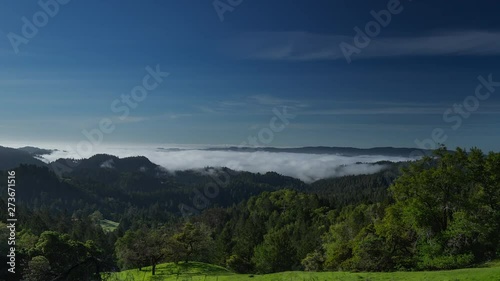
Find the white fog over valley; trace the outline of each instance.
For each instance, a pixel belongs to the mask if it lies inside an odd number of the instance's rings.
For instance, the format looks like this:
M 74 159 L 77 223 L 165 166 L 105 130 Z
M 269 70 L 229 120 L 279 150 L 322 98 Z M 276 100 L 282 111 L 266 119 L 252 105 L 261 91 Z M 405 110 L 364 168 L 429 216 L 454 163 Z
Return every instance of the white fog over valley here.
M 375 155 L 346 156 L 327 154 L 315 154 L 259 151 L 255 152 L 221 151 L 212 151 L 202 150 L 207 147 L 175 146 L 168 149 L 148 147 L 94 147 L 92 153 L 82 158 L 97 154 L 109 154 L 121 158 L 137 156 L 145 156 L 152 162 L 172 172 L 193 169 L 201 169 L 207 167 L 227 167 L 234 170 L 258 173 L 264 173 L 272 171 L 284 175 L 298 178 L 306 182 L 312 182 L 324 178 L 363 174 L 371 174 L 383 170 L 386 165 L 372 164 L 381 161 L 389 161 L 396 162 L 412 160 L 406 157 Z M 49 155 L 43 155 L 42 159 L 46 162 L 51 162 L 61 158 L 81 159 L 82 157 L 76 151 L 60 149 Z M 102 167 L 112 168 L 111 163 L 103 163 Z

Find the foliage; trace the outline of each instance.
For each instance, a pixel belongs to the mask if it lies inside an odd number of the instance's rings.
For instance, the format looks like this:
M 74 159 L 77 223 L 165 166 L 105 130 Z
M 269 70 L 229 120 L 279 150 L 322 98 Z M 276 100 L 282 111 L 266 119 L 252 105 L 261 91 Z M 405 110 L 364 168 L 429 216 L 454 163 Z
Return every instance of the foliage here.
M 32 257 L 24 271 L 24 276 L 29 280 L 43 281 L 46 280 L 100 280 L 99 263 L 99 251 L 91 241 L 84 243 L 73 240 L 66 234 L 62 234 L 52 231 L 46 231 L 41 234 L 36 243 L 32 252 Z
M 319 251 L 315 251 L 313 252 L 308 254 L 301 262 L 302 266 L 303 266 L 305 271 L 321 271 L 323 270 L 324 258 L 324 253 L 323 253 Z
M 172 241 L 173 239 L 175 249 L 178 249 L 181 254 L 182 259 L 187 263 L 189 262 L 192 257 L 199 261 L 209 258 L 210 252 L 213 248 L 213 242 L 210 231 L 205 225 L 201 224 L 193 224 L 188 222 L 183 226 L 182 231 L 174 235 Z
M 499 154 L 491 153 L 485 156 L 479 149 L 473 149 L 469 152 L 458 148 L 454 154 L 441 147 L 432 157 L 426 157 L 404 168 L 403 173 L 394 183 L 389 190 L 394 202 L 383 209 L 377 204 L 344 208 L 325 237 L 325 268 L 334 269 L 369 271 L 424 269 L 449 269 L 466 267 L 496 257 L 498 253 L 500 230 L 500 209 Z
M 328 270 L 358 271 L 437 270 L 469 267 L 500 257 L 500 153 L 483 154 L 479 149 L 449 151 L 442 147 L 432 155 L 415 162 L 394 164 L 381 173 L 322 180 L 308 185 L 300 181 L 274 173 L 260 174 L 208 168 L 203 171 L 183 171 L 174 175 L 162 172 L 145 158 L 113 159 L 115 167 L 103 169 L 100 165 L 112 156 L 102 154 L 83 161 L 78 167 L 59 178 L 46 167 L 20 165 L 16 170 L 20 180 L 16 205 L 18 216 L 18 260 L 25 270 L 23 278 L 27 280 L 99 280 L 103 271 L 138 268 L 137 274 L 164 274 L 162 262 L 174 262 L 167 268 L 185 269 L 195 262 L 205 262 L 225 267 L 240 273 L 268 273 L 297 270 L 317 271 Z M 199 215 L 181 219 L 178 204 L 190 203 L 212 180 L 213 173 L 227 173 L 230 178 Z M 0 200 L 0 217 L 6 221 L 5 200 Z M 0 238 L 9 235 L 4 223 L 0 223 Z M 5 182 L 0 180 L 0 187 L 5 188 Z

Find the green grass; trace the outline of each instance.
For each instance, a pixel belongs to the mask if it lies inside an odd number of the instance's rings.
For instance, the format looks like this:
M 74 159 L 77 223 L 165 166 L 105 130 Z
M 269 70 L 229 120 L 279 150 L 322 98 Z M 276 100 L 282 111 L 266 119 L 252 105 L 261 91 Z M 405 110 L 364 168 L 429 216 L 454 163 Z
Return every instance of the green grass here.
M 437 281 L 460 281 L 464 280 L 493 281 L 500 281 L 500 261 L 486 263 L 483 267 L 445 271 L 421 272 L 367 273 L 331 272 L 314 273 L 310 272 L 287 272 L 263 275 L 235 274 L 222 267 L 200 263 L 192 262 L 194 263 L 176 265 L 171 263 L 163 264 L 157 266 L 157 276 L 151 276 L 151 267 L 145 268 L 140 271 L 136 269 L 115 273 L 110 275 L 108 281 L 214 281 L 311 281 L 331 281 L 335 280 L 344 281 L 372 281 L 385 280 L 390 281 L 394 280 Z
M 156 276 L 152 276 L 151 271 L 151 267 L 145 267 L 140 271 L 137 269 L 129 270 L 111 274 L 109 281 L 132 281 L 141 280 L 139 281 L 160 280 L 202 280 L 207 276 L 207 281 L 210 276 L 214 281 L 224 276 L 230 276 L 234 278 L 224 280 L 233 280 L 237 275 L 222 267 L 203 263 L 193 262 L 187 263 L 189 264 L 181 263 L 177 265 L 170 263 L 161 264 L 156 267 Z
M 120 223 L 112 221 L 110 220 L 104 219 L 100 221 L 100 225 L 102 228 L 104 232 L 112 232 L 117 229 L 117 228 L 119 224 Z

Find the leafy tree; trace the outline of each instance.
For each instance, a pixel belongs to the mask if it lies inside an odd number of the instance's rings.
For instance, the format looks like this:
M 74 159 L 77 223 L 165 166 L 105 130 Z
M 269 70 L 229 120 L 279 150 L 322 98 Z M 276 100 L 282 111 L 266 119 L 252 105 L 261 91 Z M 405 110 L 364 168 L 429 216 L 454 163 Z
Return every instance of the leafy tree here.
M 150 230 L 145 234 L 145 242 L 143 246 L 144 247 L 145 257 L 149 262 L 152 267 L 152 275 L 156 275 L 156 266 L 165 258 L 166 254 L 166 246 L 167 238 L 165 232 L 161 229 L 156 229 Z
M 96 224 L 97 224 L 102 220 L 104 219 L 103 214 L 99 211 L 98 210 L 96 211 L 90 215 L 89 214 L 89 219 Z
M 173 262 L 177 265 L 185 256 L 185 245 L 181 242 L 174 238 L 174 236 L 171 236 L 167 238 L 165 251 L 165 256 L 166 260 Z
M 433 157 L 426 157 L 403 170 L 403 175 L 394 182 L 390 189 L 396 203 L 387 209 L 387 214 L 382 222 L 377 227 L 377 231 L 384 239 L 386 244 L 390 245 L 392 260 L 396 267 L 417 267 L 421 269 L 446 269 L 463 267 L 495 256 L 499 241 L 499 196 L 500 182 L 498 176 L 499 167 L 498 154 L 490 153 L 487 157 L 478 149 L 473 149 L 469 152 L 459 148 L 453 154 L 443 148 L 436 150 Z
M 141 228 L 137 230 L 128 230 L 123 237 L 117 240 L 116 245 L 116 252 L 119 264 L 124 269 L 137 267 L 139 270 L 146 265 L 152 265 L 152 275 L 155 275 L 156 271 L 156 266 L 165 256 L 165 252 L 166 238 L 162 230 L 156 229 Z
M 30 262 L 29 270 L 28 274 L 32 274 L 50 276 L 52 280 L 100 280 L 100 261 L 97 257 L 98 250 L 91 241 L 84 243 L 70 239 L 69 235 L 65 234 L 61 234 L 53 231 L 48 231 L 41 234 L 35 246 L 34 252 L 37 254 Z
M 118 261 L 118 265 L 123 269 L 135 268 L 136 267 L 140 270 L 146 263 L 146 259 L 143 246 L 141 245 L 144 243 L 142 233 L 139 231 L 134 231 L 130 230 L 125 232 L 124 236 L 120 238 L 116 241 L 115 248 L 116 254 Z
M 329 232 L 323 236 L 325 253 L 325 267 L 334 270 L 343 269 L 352 270 L 357 269 L 358 265 L 365 261 L 359 255 L 359 251 L 355 253 L 355 246 L 372 232 L 373 223 L 378 220 L 382 216 L 381 212 L 383 211 L 382 205 L 378 204 L 368 205 L 362 204 L 354 207 L 350 206 L 343 209 L 339 216 L 335 218 L 335 222 L 330 228 Z
M 255 248 L 255 254 L 253 258 L 257 271 L 261 273 L 267 273 L 291 270 L 295 264 L 296 258 L 296 249 L 292 243 L 289 234 L 289 229 L 284 228 L 267 234 L 265 235 L 264 242 Z
M 172 237 L 179 243 L 175 245 L 181 247 L 184 261 L 188 263 L 190 259 L 194 256 L 198 256 L 209 253 L 213 248 L 213 240 L 210 234 L 210 230 L 206 226 L 202 224 L 195 224 L 188 222 L 183 227 L 181 232 L 176 234 Z
M 28 265 L 27 269 L 25 270 L 24 277 L 26 281 L 40 281 L 51 280 L 52 278 L 51 268 L 49 260 L 43 256 L 37 256 L 32 258 Z
M 4 268 L 9 260 L 8 259 L 4 253 L 8 253 L 10 247 L 7 243 L 9 235 L 9 230 L 7 229 L 7 225 L 1 221 L 0 222 L 0 241 L 2 241 L 0 244 L 0 251 L 2 254 L 0 258 L 0 263 L 1 261 Z M 0 272 L 0 279 L 5 280 L 7 280 L 7 273 L 8 273 L 6 269 L 5 269 Z M 1 203 L 4 200 L 0 200 Z M 3 209 L 6 210 L 6 207 Z
M 313 252 L 308 254 L 301 262 L 302 266 L 303 266 L 305 271 L 321 271 L 323 270 L 324 260 L 324 253 L 321 252 L 317 250 Z

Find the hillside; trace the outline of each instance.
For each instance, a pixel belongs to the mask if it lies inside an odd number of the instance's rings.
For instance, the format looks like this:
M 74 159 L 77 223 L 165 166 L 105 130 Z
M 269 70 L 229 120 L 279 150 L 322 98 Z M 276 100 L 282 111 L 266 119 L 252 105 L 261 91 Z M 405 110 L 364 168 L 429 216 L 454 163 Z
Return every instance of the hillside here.
M 458 280 L 497 281 L 500 274 L 500 262 L 487 264 L 485 267 L 444 271 L 375 273 L 326 272 L 287 272 L 263 275 L 239 274 L 232 273 L 221 267 L 202 263 L 190 263 L 187 265 L 181 263 L 177 266 L 172 263 L 162 264 L 158 266 L 158 274 L 154 277 L 147 271 L 151 268 L 143 268 L 142 271 L 135 269 L 112 274 L 106 274 L 107 281 L 147 281 L 151 280 L 160 281 L 186 280 L 195 281 L 260 281 L 287 281 L 291 280 L 302 281 L 336 280 L 343 281 L 368 280 L 372 281 L 385 280 L 397 280 L 418 281 L 425 280 L 429 281 Z
M 38 156 L 50 154 L 58 150 L 46 149 L 35 147 L 29 146 L 25 146 L 17 149 L 23 151 L 30 153 L 29 154 L 33 156 Z
M 29 152 L 17 149 L 4 147 L 0 146 L 0 170 L 6 170 L 10 169 L 15 168 L 22 164 L 28 164 L 40 166 L 42 167 L 47 165 L 42 161 L 37 159 Z
M 498 177 L 500 165 L 500 153 L 485 154 L 476 148 L 469 151 L 458 149 L 453 154 L 443 148 L 434 152 L 434 156 L 410 163 L 388 163 L 385 171 L 374 174 L 325 179 L 311 184 L 272 172 L 263 174 L 236 171 L 225 168 L 209 168 L 172 173 L 165 171 L 143 157 L 119 158 L 111 155 L 101 154 L 80 161 L 61 178 L 48 168 L 34 165 L 22 165 L 16 168 L 16 203 L 23 238 L 33 242 L 32 250 L 22 260 L 51 265 L 47 271 L 66 280 L 64 276 L 86 274 L 99 276 L 101 272 L 142 268 L 130 274 L 154 275 L 156 265 L 157 280 L 181 269 L 160 265 L 165 262 L 198 262 L 201 268 L 183 268 L 185 274 L 206 280 L 213 277 L 223 280 L 253 280 L 334 279 L 368 278 L 372 280 L 382 280 L 400 275 L 405 279 L 421 279 L 438 280 L 450 276 L 459 279 L 474 275 L 486 280 L 492 275 L 489 269 L 431 273 L 425 271 L 471 268 L 497 257 L 500 249 L 499 230 Z M 370 272 L 419 271 L 415 273 L 346 274 L 337 271 Z M 207 271 L 206 264 L 219 265 L 217 269 Z M 66 259 L 59 258 L 60 249 L 64 249 Z M 51 247 L 48 241 L 56 241 L 60 247 Z M 7 237 L 8 233 L 5 226 L 0 236 Z M 0 212 L 2 221 L 6 220 L 7 213 Z M 7 181 L 1 181 L 0 187 L 5 187 Z M 5 171 L 0 171 L 1 177 L 7 176 Z M 301 270 L 319 273 L 294 272 Z M 235 275 L 224 268 L 240 274 Z M 76 268 L 68 273 L 67 268 Z

